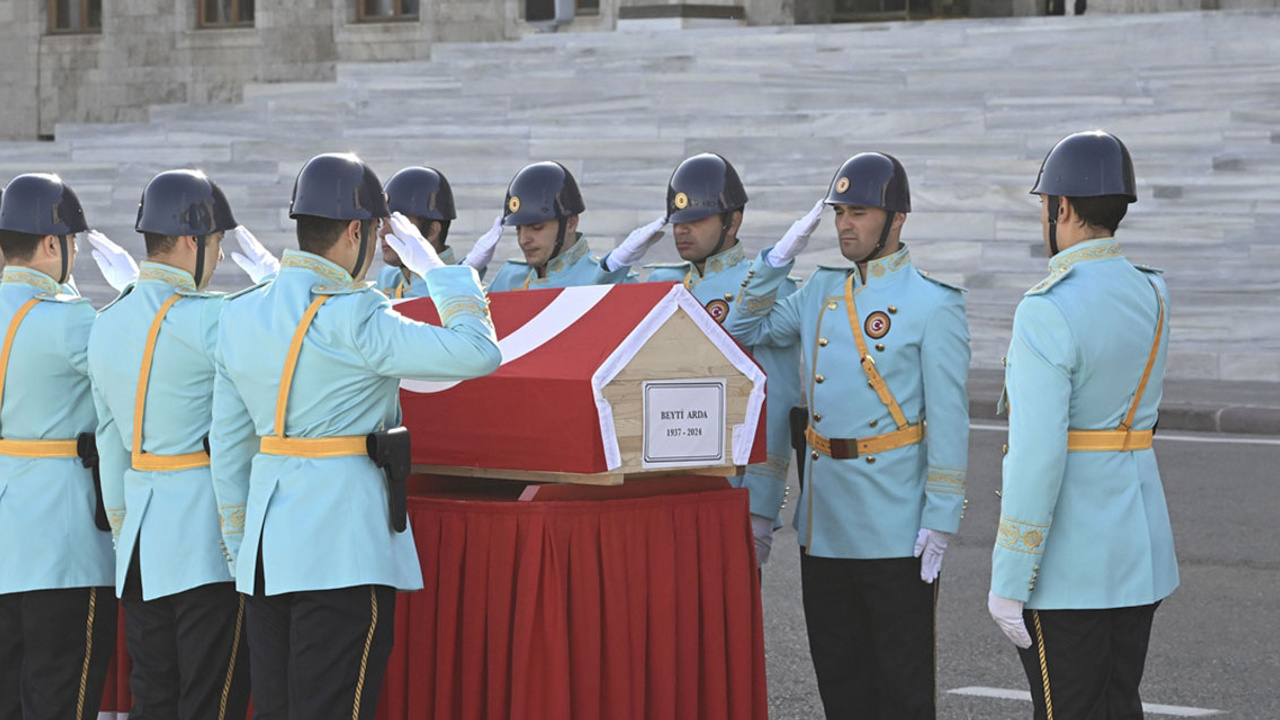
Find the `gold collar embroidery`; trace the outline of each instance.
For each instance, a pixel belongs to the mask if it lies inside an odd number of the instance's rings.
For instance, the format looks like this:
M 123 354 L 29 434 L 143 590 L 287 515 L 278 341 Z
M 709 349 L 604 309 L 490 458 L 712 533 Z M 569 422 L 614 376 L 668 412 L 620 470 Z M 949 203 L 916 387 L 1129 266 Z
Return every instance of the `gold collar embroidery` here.
M 685 287 L 691 287 L 710 276 L 736 266 L 745 260 L 745 253 L 742 245 L 740 242 L 731 248 L 709 258 L 705 261 L 703 271 L 700 275 L 696 274 L 696 265 L 691 263 L 685 279 Z
M 1072 267 L 1081 262 L 1115 258 L 1124 256 L 1122 250 L 1118 242 L 1112 238 L 1107 238 L 1080 243 L 1059 253 L 1051 258 L 1049 264 L 1050 273 L 1054 276 L 1063 274 Z
M 168 265 L 147 261 L 143 261 L 140 265 L 140 270 L 138 281 L 159 281 L 183 290 L 196 292 L 197 288 L 192 276 L 186 272 Z
M 43 272 L 25 267 L 9 266 L 4 268 L 1 282 L 28 285 L 36 288 L 45 294 L 56 295 L 60 293 L 60 287 L 53 279 Z
M 349 285 L 354 282 L 352 276 L 344 269 L 332 262 L 322 257 L 302 251 L 286 250 L 283 255 L 281 262 L 281 268 L 298 268 L 307 270 L 322 276 L 329 284 L 340 285 Z
M 907 246 L 902 244 L 900 250 L 889 256 L 877 258 L 868 262 L 866 268 L 866 279 L 865 284 L 869 284 L 874 279 L 878 280 L 890 276 L 911 265 L 911 259 Z

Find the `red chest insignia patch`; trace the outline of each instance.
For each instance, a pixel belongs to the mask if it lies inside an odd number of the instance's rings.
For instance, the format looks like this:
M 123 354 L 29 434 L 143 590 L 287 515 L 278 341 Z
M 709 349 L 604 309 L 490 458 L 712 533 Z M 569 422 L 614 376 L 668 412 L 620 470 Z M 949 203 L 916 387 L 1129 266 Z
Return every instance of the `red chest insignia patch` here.
M 729 306 L 727 302 L 723 300 L 717 299 L 709 302 L 705 307 L 709 313 L 718 323 L 723 324 L 729 312 Z
M 874 339 L 878 339 L 882 338 L 889 332 L 891 324 L 889 317 L 885 312 L 877 311 L 870 314 L 866 319 L 864 324 L 864 328 L 866 335 Z

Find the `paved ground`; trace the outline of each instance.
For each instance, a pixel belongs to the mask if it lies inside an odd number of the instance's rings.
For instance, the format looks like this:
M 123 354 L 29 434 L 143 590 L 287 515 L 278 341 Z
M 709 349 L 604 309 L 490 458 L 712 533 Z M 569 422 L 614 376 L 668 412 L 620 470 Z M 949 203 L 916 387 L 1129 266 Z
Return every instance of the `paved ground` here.
M 1265 720 L 1280 718 L 1280 602 L 1280 545 L 1277 541 L 1277 464 L 1280 460 L 1280 437 L 1245 437 L 1167 431 L 1157 437 L 1157 450 L 1173 519 L 1183 584 L 1157 613 L 1143 691 L 1144 702 L 1226 711 L 1220 717 Z M 939 606 L 939 719 L 1026 720 L 1032 716 L 1029 701 L 959 696 L 947 691 L 972 686 L 1026 691 L 1027 684 L 1013 648 L 988 618 L 985 600 L 999 507 L 995 492 L 999 485 L 1003 426 L 978 420 L 972 435 L 968 492 L 970 503 L 959 534 L 947 554 Z M 771 712 L 773 720 L 806 720 L 823 717 L 808 653 L 799 592 L 799 564 L 794 530 L 780 530 L 763 585 Z M 1148 712 L 1150 718 L 1178 717 Z

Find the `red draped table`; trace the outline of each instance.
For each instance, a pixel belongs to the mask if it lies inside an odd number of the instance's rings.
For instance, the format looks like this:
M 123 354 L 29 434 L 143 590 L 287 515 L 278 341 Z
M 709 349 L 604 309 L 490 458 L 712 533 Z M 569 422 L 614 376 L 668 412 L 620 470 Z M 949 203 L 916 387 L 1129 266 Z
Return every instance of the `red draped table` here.
M 381 695 L 379 720 L 419 719 L 626 720 L 654 719 L 765 720 L 767 715 L 762 612 L 746 490 L 708 489 L 705 479 L 687 481 L 683 493 L 642 496 L 645 481 L 616 488 L 573 489 L 561 494 L 585 499 L 517 501 L 505 498 L 443 494 L 409 499 L 409 515 L 421 560 L 425 590 L 398 596 L 394 645 Z M 123 677 L 108 685 L 106 707 L 127 707 L 127 683 Z M 680 481 L 649 481 L 651 487 L 679 487 Z

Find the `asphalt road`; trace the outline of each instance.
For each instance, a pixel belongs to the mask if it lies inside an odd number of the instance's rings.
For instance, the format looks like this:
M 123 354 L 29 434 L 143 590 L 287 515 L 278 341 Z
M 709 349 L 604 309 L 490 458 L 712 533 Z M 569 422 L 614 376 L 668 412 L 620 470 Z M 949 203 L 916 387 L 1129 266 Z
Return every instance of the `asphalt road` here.
M 1147 718 L 1200 717 L 1189 709 L 1223 711 L 1210 717 L 1262 720 L 1280 720 L 1280 503 L 1280 439 L 1169 432 L 1157 436 L 1156 449 L 1173 521 L 1182 585 L 1157 611 L 1142 692 L 1144 703 L 1175 706 L 1175 710 L 1147 713 Z M 1001 447 L 1005 428 L 993 423 L 979 423 L 972 431 L 967 495 L 970 500 L 960 531 L 945 556 L 938 612 L 938 661 L 939 719 L 944 720 L 1029 720 L 1032 708 L 1028 700 L 965 696 L 950 691 L 973 687 L 1027 691 L 1027 683 L 1013 647 L 998 630 L 985 610 L 992 548 L 998 521 Z M 795 533 L 789 525 L 776 535 L 773 554 L 764 572 L 763 595 L 771 716 L 775 720 L 807 720 L 823 717 L 809 656 L 800 597 L 798 548 Z M 788 523 L 797 492 L 793 470 L 789 508 L 783 514 Z

